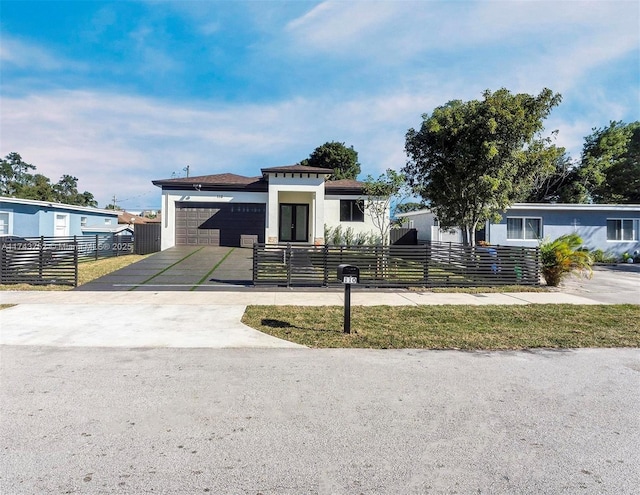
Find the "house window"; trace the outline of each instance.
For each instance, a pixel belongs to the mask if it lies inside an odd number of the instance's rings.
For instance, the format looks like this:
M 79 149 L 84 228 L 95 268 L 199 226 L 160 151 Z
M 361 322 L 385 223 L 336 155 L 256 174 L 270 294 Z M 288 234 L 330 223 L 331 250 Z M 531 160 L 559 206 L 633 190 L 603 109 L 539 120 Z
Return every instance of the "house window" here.
M 86 227 L 87 223 L 87 217 L 82 215 L 80 219 L 81 227 Z
M 364 205 L 362 200 L 340 200 L 340 221 L 353 222 L 364 222 Z
M 105 225 L 111 225 L 111 219 L 109 218 L 105 218 L 104 221 Z
M 507 240 L 539 240 L 542 236 L 542 218 L 507 217 Z
M 607 241 L 633 241 L 636 237 L 636 233 L 634 230 L 634 220 L 630 219 L 607 219 Z
M 4 234 L 6 235 L 11 233 L 10 230 L 10 224 L 9 226 L 10 218 L 10 213 L 8 212 L 0 212 L 0 234 Z

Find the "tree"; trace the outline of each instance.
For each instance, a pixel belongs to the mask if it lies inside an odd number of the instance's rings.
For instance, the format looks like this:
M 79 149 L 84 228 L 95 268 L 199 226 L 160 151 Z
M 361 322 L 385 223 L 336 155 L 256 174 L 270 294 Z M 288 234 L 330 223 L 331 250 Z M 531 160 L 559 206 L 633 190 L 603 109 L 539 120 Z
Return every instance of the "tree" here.
M 364 211 L 369 213 L 372 219 L 372 222 L 379 232 L 382 244 L 388 244 L 389 236 L 389 231 L 391 224 L 391 216 L 390 212 L 392 204 L 401 202 L 406 196 L 406 183 L 404 175 L 389 168 L 385 174 L 381 175 L 376 179 L 369 175 L 365 180 L 363 188 L 367 196 L 366 200 L 363 204 Z
M 32 199 L 44 201 L 56 201 L 53 187 L 49 178 L 41 174 L 36 174 L 30 178 L 29 183 L 21 188 L 20 193 L 20 197 L 26 199 Z
M 635 122 L 628 124 L 618 121 L 611 121 L 607 128 L 594 128 L 592 134 L 586 137 L 583 147 L 581 163 L 577 170 L 573 194 L 573 199 L 579 202 L 614 203 L 640 203 L 640 122 Z
M 535 146 L 529 152 L 531 165 L 540 171 L 534 178 L 531 189 L 526 196 L 521 199 L 525 202 L 535 203 L 570 202 L 573 195 L 573 186 L 576 179 L 576 173 L 575 164 L 564 148 L 553 145 L 545 146 L 537 150 Z
M 428 208 L 428 205 L 424 202 L 402 202 L 404 203 L 397 204 L 395 208 L 394 214 L 402 213 L 406 213 L 416 211 L 423 209 Z
M 409 159 L 403 170 L 414 193 L 426 200 L 440 221 L 441 228 L 461 228 L 464 244 L 474 244 L 474 231 L 482 227 L 486 220 L 498 221 L 502 212 L 515 201 L 523 197 L 532 187 L 536 178 L 550 168 L 543 153 L 539 153 L 534 161 L 533 150 L 540 150 L 547 146 L 548 138 L 542 138 L 543 122 L 553 108 L 560 103 L 561 96 L 546 88 L 538 95 L 512 94 L 505 88 L 495 92 L 485 91 L 482 100 L 463 101 L 455 100 L 435 109 L 431 115 L 424 114 L 420 130 L 409 129 L 406 136 L 405 149 Z
M 301 165 L 323 168 L 330 168 L 334 170 L 331 179 L 356 179 L 361 170 L 360 163 L 358 163 L 358 153 L 354 150 L 353 146 L 348 147 L 343 143 L 333 141 L 323 144 L 315 149 L 308 158 L 300 162 Z
M 28 171 L 35 171 L 36 167 L 23 161 L 18 153 L 12 152 L 0 161 L 0 195 L 28 199 L 57 202 L 74 205 L 96 207 L 97 203 L 93 195 L 87 191 L 79 193 L 77 187 L 77 178 L 67 174 L 63 175 L 57 183 L 52 185 L 50 179 L 42 174 L 33 175 Z
M 23 188 L 28 184 L 32 177 L 29 171 L 34 170 L 36 167 L 23 161 L 19 153 L 13 152 L 8 154 L 5 158 L 0 161 L 0 195 L 13 197 L 18 196 Z

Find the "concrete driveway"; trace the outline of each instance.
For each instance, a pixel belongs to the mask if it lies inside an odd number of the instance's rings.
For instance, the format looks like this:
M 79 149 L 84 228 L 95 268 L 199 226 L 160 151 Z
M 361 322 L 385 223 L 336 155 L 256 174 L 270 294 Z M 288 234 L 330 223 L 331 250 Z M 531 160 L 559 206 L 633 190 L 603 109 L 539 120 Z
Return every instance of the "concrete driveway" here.
M 177 246 L 154 254 L 145 259 L 114 272 L 75 289 L 79 291 L 146 291 L 150 290 L 193 291 L 214 290 L 244 287 L 252 285 L 252 250 L 247 248 L 201 246 Z
M 576 295 L 607 304 L 640 304 L 640 264 L 619 264 L 608 266 L 598 266 L 594 267 L 592 279 L 587 279 L 570 276 L 566 278 L 560 287 L 563 293 Z

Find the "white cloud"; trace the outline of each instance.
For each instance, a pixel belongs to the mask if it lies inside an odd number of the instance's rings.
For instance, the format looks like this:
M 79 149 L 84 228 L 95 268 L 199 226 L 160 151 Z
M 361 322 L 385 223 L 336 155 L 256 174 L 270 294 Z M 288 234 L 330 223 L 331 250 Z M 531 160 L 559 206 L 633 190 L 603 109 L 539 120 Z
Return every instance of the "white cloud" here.
M 101 205 L 108 203 L 113 193 L 122 198 L 141 195 L 154 190 L 150 180 L 166 178 L 189 164 L 193 175 L 228 172 L 250 175 L 259 174 L 260 167 L 291 164 L 307 157 L 313 149 L 329 139 L 344 141 L 359 151 L 364 174 L 375 174 L 389 167 L 398 168 L 405 162 L 401 158 L 406 130 L 419 116 L 415 110 L 431 103 L 430 98 L 414 97 L 408 94 L 344 102 L 298 99 L 263 105 L 214 106 L 201 102 L 174 104 L 156 100 L 85 91 L 62 91 L 20 98 L 3 97 L 0 127 L 3 136 L 1 155 L 16 151 L 54 181 L 65 172 L 79 177 L 79 187 L 95 194 Z
M 87 65 L 66 59 L 38 45 L 25 42 L 4 33 L 3 32 L 0 45 L 0 61 L 3 65 L 15 67 L 21 69 L 36 69 L 42 71 L 81 70 L 87 70 Z

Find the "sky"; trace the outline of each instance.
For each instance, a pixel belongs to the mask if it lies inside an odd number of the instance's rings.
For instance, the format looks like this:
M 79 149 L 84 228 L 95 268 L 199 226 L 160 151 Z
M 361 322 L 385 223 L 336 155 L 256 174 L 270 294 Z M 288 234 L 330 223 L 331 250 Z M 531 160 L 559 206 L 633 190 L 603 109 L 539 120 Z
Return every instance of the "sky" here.
M 55 183 L 64 173 L 77 177 L 79 190 L 93 193 L 101 208 L 114 201 L 128 211 L 159 208 L 161 191 L 150 181 L 174 177 L 195 176 L 229 172 L 249 176 L 259 176 L 261 168 L 296 164 L 328 140 L 342 142 L 358 151 L 363 177 L 379 175 L 389 168 L 400 170 L 407 160 L 404 150 L 406 130 L 421 127 L 422 117 L 448 101 L 482 99 L 482 91 L 506 88 L 514 93 L 538 94 L 545 86 L 562 95 L 562 102 L 545 121 L 545 134 L 558 130 L 556 142 L 578 160 L 585 136 L 613 120 L 640 121 L 640 3 L 636 1 L 455 1 L 158 1 L 56 1 L 0 0 L 0 156 L 15 151 Z

